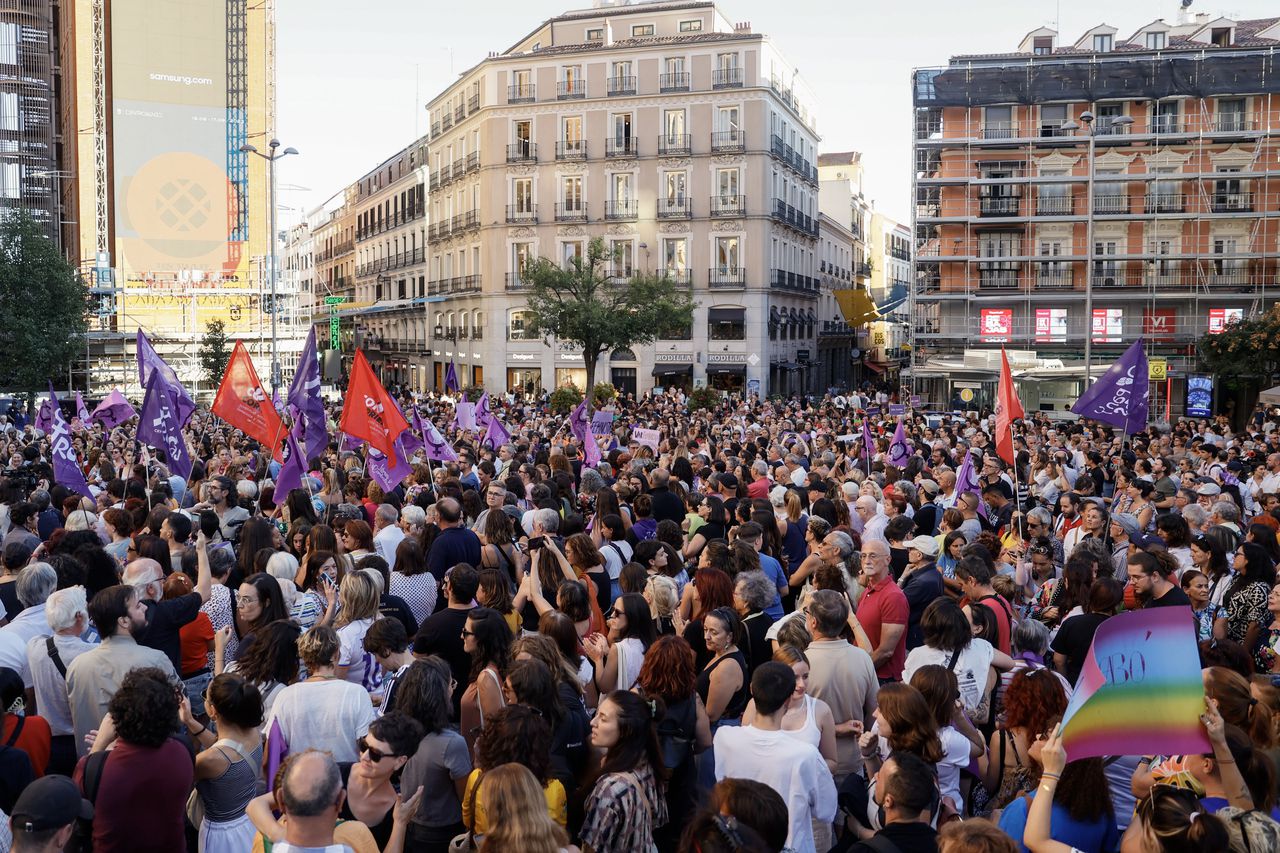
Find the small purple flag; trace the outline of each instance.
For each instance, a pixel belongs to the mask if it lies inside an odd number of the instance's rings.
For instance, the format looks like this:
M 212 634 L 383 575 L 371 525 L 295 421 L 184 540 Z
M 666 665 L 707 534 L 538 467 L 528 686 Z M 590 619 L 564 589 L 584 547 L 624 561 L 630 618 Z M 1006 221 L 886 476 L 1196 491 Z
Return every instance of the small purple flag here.
M 453 391 L 460 391 L 461 387 L 457 377 L 456 368 L 455 363 L 451 360 L 446 367 L 444 381 L 444 385 L 446 393 Z
M 460 430 L 471 430 L 475 429 L 477 424 L 476 417 L 476 404 L 464 401 L 459 401 L 456 405 L 453 426 Z
M 957 475 L 955 494 L 957 498 L 961 495 L 967 493 L 975 495 L 978 499 L 978 511 L 983 517 L 987 517 L 987 507 L 981 496 L 982 490 L 973 462 L 974 451 L 970 450 L 966 454 L 965 459 Z
M 70 431 L 58 407 L 52 384 L 50 382 L 50 394 L 52 422 L 50 428 L 54 474 L 55 480 L 77 494 L 93 498 L 79 465 L 71 439 Z
M 476 404 L 474 411 L 475 424 L 477 429 L 483 430 L 487 430 L 490 421 L 493 417 L 490 406 L 488 392 L 484 392 Z
M 293 432 L 287 434 L 281 449 L 282 464 L 275 480 L 275 493 L 284 497 L 294 489 L 303 488 L 303 477 L 305 473 L 306 459 Z
M 893 438 L 890 444 L 889 457 L 889 463 L 899 467 L 905 467 L 911 456 L 910 446 L 907 441 L 903 421 L 899 419 Z
M 365 444 L 364 440 L 349 434 L 345 434 L 341 450 L 353 452 L 357 451 Z
M 457 461 L 458 457 L 456 453 L 433 423 L 428 422 L 423 433 L 426 448 L 427 458 L 436 461 Z
M 868 463 L 869 465 L 876 452 L 876 448 L 874 440 L 870 430 L 869 416 L 864 415 L 862 426 L 863 441 Z
M 593 467 L 599 463 L 601 457 L 599 448 L 595 441 L 591 431 L 591 421 L 587 409 L 587 402 L 585 398 L 572 412 L 570 418 L 570 431 L 583 444 L 583 460 L 585 465 Z
M 56 405 L 51 391 L 50 398 L 44 399 L 38 408 L 34 424 L 36 428 L 47 434 L 51 433 L 53 428 L 53 414 L 52 410 Z
M 320 377 L 316 347 L 316 335 L 314 327 L 310 331 L 287 395 L 288 402 L 297 409 L 304 424 L 305 446 L 308 459 L 321 457 L 328 444 L 327 422 L 323 400 L 320 395 Z
M 119 390 L 114 388 L 100 403 L 90 415 L 89 420 L 102 423 L 105 429 L 110 430 L 131 418 L 135 417 L 137 413 Z
M 395 455 L 393 459 L 383 455 L 378 451 L 369 447 L 367 465 L 370 476 L 385 491 L 391 491 L 406 477 L 413 473 L 413 467 L 407 462 L 398 439 L 395 445 Z
M 406 460 L 412 459 L 414 453 L 425 446 L 425 442 L 421 437 L 421 420 L 416 405 L 411 407 L 411 416 L 405 418 L 410 424 L 410 428 L 401 433 L 398 441 Z
M 83 424 L 87 425 L 89 418 L 89 413 L 83 399 L 81 392 L 77 391 L 75 394 L 76 412 L 76 416 Z
M 171 472 L 188 479 L 191 473 L 192 464 L 182 431 L 182 426 L 178 412 L 178 404 L 160 370 L 152 370 L 146 389 L 146 393 L 137 431 L 137 437 L 140 442 L 165 450 L 167 463 Z
M 1143 345 L 1143 338 L 1138 338 L 1114 364 L 1092 384 L 1070 409 L 1073 413 L 1122 428 L 1128 435 L 1146 429 L 1150 395 L 1149 368 Z
M 482 439 L 482 445 L 487 442 L 495 450 L 502 445 L 510 442 L 511 436 L 509 432 L 502 424 L 497 417 L 492 417 Z
M 197 407 L 174 371 L 155 350 L 143 330 L 139 326 L 136 346 L 139 365 L 139 373 L 140 383 L 145 390 L 149 385 L 150 376 L 155 372 L 159 372 L 174 404 L 180 428 L 186 424 Z

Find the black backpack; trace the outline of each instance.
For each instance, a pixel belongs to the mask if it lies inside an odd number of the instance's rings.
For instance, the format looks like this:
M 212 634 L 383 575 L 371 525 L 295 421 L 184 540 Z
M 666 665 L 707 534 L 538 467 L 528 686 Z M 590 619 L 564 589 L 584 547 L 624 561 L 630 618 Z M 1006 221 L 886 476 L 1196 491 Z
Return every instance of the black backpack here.
M 692 758 L 696 734 L 696 697 L 692 696 L 668 708 L 662 719 L 656 727 L 662 752 L 664 766 L 669 770 L 674 770 Z

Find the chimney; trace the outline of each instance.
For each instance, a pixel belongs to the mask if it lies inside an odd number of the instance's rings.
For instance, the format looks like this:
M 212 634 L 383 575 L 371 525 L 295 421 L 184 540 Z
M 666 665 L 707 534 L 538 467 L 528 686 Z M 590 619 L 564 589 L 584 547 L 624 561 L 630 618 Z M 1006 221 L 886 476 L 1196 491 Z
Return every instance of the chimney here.
M 746 21 L 744 22 L 737 22 L 734 26 L 734 32 L 737 34 L 751 34 L 751 21 Z

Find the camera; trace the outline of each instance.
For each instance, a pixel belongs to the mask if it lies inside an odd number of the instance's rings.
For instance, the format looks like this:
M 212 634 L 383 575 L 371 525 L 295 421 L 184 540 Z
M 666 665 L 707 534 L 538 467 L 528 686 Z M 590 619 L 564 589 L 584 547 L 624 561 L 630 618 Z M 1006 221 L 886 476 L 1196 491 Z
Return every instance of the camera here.
M 18 489 L 23 492 L 24 497 L 36 490 L 40 479 L 35 465 L 28 463 L 19 467 L 0 470 L 0 479 L 7 480 L 11 488 Z
M 538 536 L 540 537 L 531 537 L 528 541 L 528 547 L 530 551 L 542 548 L 545 546 L 545 537 Z

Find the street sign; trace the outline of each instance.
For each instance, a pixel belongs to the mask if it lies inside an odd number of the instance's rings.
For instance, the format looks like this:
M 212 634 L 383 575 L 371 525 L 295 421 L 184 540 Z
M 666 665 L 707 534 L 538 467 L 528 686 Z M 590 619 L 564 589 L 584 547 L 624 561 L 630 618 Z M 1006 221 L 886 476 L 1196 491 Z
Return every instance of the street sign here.
M 342 304 L 348 301 L 348 297 L 344 296 L 325 296 L 323 300 L 325 305 L 337 305 Z
M 336 314 L 331 316 L 329 325 L 330 349 L 337 350 L 340 348 L 340 321 Z
M 1148 360 L 1149 368 L 1149 380 L 1162 381 L 1167 378 L 1167 372 L 1168 368 L 1166 359 L 1160 359 L 1152 358 Z

